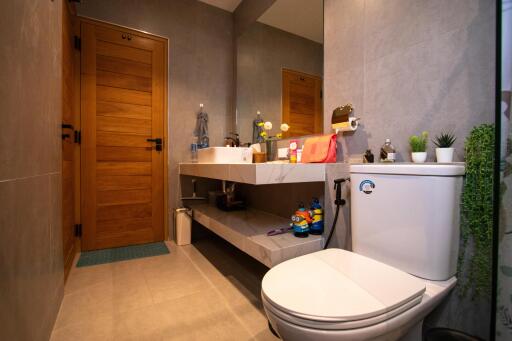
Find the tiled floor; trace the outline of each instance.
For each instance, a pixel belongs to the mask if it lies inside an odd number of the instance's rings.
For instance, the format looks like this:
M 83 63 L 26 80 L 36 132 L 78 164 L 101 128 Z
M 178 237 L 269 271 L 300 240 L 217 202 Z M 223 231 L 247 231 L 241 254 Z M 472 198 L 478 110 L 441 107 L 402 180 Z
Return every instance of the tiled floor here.
M 260 280 L 266 269 L 223 241 L 210 237 L 199 240 L 192 245 L 180 246 L 168 242 L 171 253 L 167 255 L 80 268 L 73 268 L 65 288 L 65 296 L 50 340 L 252 340 L 278 340 L 269 331 L 259 298 Z

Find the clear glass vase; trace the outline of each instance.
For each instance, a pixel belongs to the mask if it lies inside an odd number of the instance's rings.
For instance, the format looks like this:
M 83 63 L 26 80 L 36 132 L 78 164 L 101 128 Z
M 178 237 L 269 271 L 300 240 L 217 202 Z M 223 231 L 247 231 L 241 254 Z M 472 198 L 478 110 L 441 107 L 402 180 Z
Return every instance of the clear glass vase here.
M 266 140 L 266 157 L 267 161 L 273 161 L 276 159 L 277 149 L 277 141 L 275 140 Z

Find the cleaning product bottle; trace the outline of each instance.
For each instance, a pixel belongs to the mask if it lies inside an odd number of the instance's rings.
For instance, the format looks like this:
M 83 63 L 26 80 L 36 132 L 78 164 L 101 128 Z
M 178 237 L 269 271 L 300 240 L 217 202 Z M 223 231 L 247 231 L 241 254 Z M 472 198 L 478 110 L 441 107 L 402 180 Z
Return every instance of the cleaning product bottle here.
M 295 237 L 303 238 L 308 237 L 309 233 L 309 225 L 312 221 L 309 212 L 305 209 L 303 204 L 300 204 L 299 208 L 291 218 L 292 222 L 290 225 L 294 232 Z
M 291 140 L 289 144 L 289 151 L 290 163 L 297 163 L 298 158 L 297 157 L 298 141 L 296 140 Z
M 314 235 L 319 235 L 323 234 L 324 229 L 323 210 L 318 198 L 313 198 L 313 200 L 310 207 L 310 212 L 309 212 L 312 219 L 312 223 L 311 224 L 309 233 L 313 234 Z
M 386 139 L 384 144 L 381 149 L 380 154 L 380 161 L 383 162 L 395 162 L 396 156 L 395 148 L 393 146 L 390 141 L 390 139 Z

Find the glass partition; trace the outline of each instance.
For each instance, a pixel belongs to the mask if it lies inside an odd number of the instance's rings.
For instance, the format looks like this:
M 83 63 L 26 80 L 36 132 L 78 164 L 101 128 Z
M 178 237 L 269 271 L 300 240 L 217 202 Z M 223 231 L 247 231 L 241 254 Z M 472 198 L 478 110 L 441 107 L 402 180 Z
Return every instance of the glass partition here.
M 501 29 L 502 34 L 501 41 L 501 114 L 499 118 L 502 124 L 497 124 L 500 142 L 500 160 L 499 165 L 500 169 L 501 191 L 499 214 L 497 274 L 496 331 L 496 341 L 512 340 L 512 170 L 511 166 L 512 162 L 512 138 L 511 134 L 512 130 L 510 116 L 511 112 L 512 76 L 512 0 L 503 0 L 501 11 L 502 24 Z

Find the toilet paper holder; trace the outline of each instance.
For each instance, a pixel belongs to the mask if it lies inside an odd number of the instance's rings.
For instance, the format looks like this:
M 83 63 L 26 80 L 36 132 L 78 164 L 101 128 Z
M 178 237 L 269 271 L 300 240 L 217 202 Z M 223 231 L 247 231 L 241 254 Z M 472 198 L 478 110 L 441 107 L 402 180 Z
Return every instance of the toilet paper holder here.
M 333 112 L 331 122 L 332 129 L 334 129 L 337 135 L 340 132 L 355 131 L 358 127 L 360 118 L 352 117 L 351 115 L 355 109 L 351 103 L 345 104 L 347 105 L 337 107 Z

